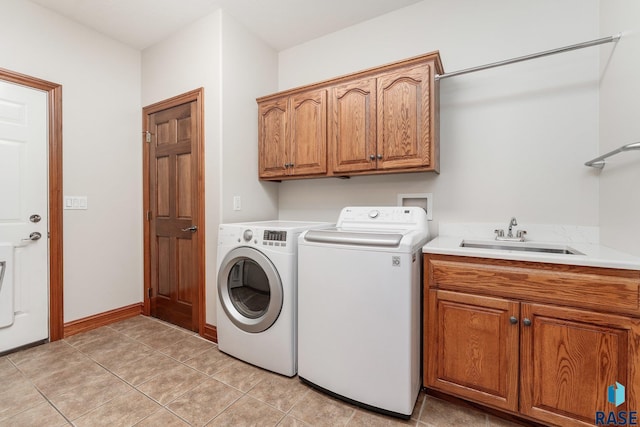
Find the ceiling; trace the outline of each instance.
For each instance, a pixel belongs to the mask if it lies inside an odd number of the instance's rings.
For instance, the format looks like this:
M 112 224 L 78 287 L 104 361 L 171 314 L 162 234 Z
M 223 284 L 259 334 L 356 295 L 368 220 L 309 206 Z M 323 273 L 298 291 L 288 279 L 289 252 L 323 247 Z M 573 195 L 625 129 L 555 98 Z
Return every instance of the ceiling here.
M 163 40 L 174 32 L 219 8 L 224 10 L 275 49 L 279 51 L 421 1 L 417 0 L 29 0 L 33 2 L 135 48 L 141 50 Z

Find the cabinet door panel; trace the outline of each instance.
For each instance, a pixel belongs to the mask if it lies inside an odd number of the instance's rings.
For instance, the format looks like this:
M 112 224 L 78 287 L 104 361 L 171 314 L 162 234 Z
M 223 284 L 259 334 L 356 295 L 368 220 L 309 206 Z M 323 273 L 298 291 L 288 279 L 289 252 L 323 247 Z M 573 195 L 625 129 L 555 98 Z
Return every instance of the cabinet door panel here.
M 638 406 L 636 384 L 638 374 L 629 373 L 629 357 L 638 358 L 637 331 L 634 339 L 634 327 L 636 331 L 639 323 L 629 318 L 565 308 L 531 304 L 522 304 L 522 317 L 531 320 L 531 326 L 522 326 L 521 360 L 522 377 L 521 390 L 521 412 L 547 422 L 562 425 L 594 425 L 596 411 L 625 411 L 628 403 L 635 402 L 628 410 L 635 410 Z M 627 402 L 617 407 L 607 402 L 607 388 L 618 381 L 626 387 Z
M 326 151 L 327 141 L 326 122 L 327 114 L 326 89 L 299 93 L 291 96 L 290 115 L 291 121 L 290 162 L 294 164 L 292 175 L 322 174 L 327 172 L 327 158 Z
M 371 170 L 376 168 L 376 95 L 376 82 L 375 78 L 371 78 L 347 83 L 331 88 L 330 105 L 330 115 L 329 138 L 332 156 L 333 171 L 339 173 Z
M 259 176 L 262 178 L 284 176 L 287 174 L 287 169 L 284 164 L 288 162 L 287 157 L 287 141 L 288 137 L 287 132 L 287 104 L 288 98 L 284 97 L 279 99 L 264 103 L 259 105 Z
M 432 290 L 429 297 L 430 303 L 430 320 L 427 325 L 428 343 L 424 348 L 429 350 L 427 356 L 432 362 L 428 363 L 428 386 L 497 407 L 514 411 L 518 409 L 518 348 L 519 332 L 518 325 L 510 323 L 510 317 L 518 317 L 519 303 L 507 300 L 445 291 Z
M 402 69 L 380 75 L 377 80 L 377 140 L 378 154 L 382 154 L 382 159 L 378 161 L 378 167 L 384 169 L 420 167 L 430 165 L 430 157 L 431 131 L 430 127 L 431 101 L 430 86 L 432 69 L 427 63 L 413 68 Z

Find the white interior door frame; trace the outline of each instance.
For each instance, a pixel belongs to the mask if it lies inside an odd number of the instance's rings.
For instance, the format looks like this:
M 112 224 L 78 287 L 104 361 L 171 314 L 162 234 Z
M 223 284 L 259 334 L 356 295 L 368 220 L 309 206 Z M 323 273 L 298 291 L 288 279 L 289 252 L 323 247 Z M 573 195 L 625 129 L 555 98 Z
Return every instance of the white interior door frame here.
M 63 283 L 63 226 L 62 215 L 63 211 L 62 178 L 62 89 L 61 85 L 0 68 L 0 80 L 29 87 L 47 92 L 48 106 L 48 166 L 49 170 L 48 183 L 49 235 L 49 340 L 54 341 L 64 338 Z

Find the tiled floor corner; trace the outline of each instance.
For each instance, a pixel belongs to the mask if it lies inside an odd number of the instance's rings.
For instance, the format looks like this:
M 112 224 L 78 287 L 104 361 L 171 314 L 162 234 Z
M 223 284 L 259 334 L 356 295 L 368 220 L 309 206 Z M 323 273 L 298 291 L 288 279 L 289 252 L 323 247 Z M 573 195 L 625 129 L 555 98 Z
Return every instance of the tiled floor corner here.
M 79 426 L 107 426 L 111 427 L 144 426 L 332 426 L 413 426 L 418 427 L 464 425 L 468 426 L 507 427 L 516 425 L 478 411 L 466 409 L 421 393 L 411 419 L 406 421 L 384 416 L 358 408 L 311 389 L 296 378 L 288 378 L 262 370 L 221 353 L 215 344 L 201 338 L 193 333 L 152 318 L 139 316 L 62 340 L 0 357 L 0 426 Z

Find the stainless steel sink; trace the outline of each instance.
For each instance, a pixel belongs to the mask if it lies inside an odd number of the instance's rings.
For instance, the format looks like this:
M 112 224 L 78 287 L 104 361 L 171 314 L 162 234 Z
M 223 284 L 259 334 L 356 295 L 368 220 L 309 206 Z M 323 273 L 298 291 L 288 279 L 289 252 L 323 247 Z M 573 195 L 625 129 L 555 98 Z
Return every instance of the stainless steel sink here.
M 510 242 L 488 241 L 481 241 L 463 240 L 460 245 L 460 247 L 497 250 L 513 251 L 534 252 L 552 254 L 579 255 L 584 255 L 584 254 L 566 245 L 543 244 L 528 242 Z

